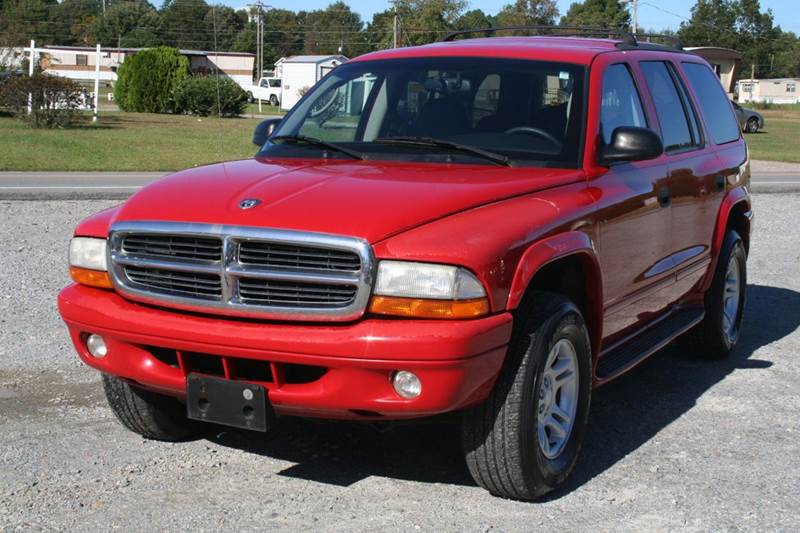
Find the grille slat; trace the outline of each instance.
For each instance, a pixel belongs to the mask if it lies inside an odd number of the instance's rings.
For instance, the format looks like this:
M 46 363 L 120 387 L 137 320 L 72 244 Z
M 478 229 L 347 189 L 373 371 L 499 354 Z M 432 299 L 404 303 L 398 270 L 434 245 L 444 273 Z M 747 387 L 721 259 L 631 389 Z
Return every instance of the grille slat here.
M 320 320 L 327 321 L 354 320 L 362 315 L 368 303 L 374 266 L 370 246 L 361 239 L 288 230 L 205 224 L 190 224 L 167 222 L 117 222 L 112 227 L 109 240 L 111 249 L 111 273 L 116 287 L 124 296 L 150 303 L 194 311 L 206 309 L 228 315 L 285 320 Z
M 122 249 L 126 253 L 151 257 L 188 259 L 210 261 L 220 261 L 222 256 L 222 240 L 217 238 L 194 237 L 190 236 L 156 235 L 130 235 L 123 238 Z
M 168 270 L 130 266 L 126 266 L 124 270 L 127 277 L 134 283 L 147 287 L 155 292 L 168 291 L 200 296 L 221 296 L 222 291 L 221 284 L 221 279 L 218 275 L 197 273 L 193 274 L 181 273 Z
M 239 263 L 250 264 L 270 268 L 290 268 L 316 270 L 347 271 L 358 271 L 361 267 L 361 262 L 357 253 L 347 251 L 310 247 L 299 247 L 266 242 L 244 241 L 239 244 Z
M 239 295 L 243 300 L 262 302 L 272 305 L 321 306 L 342 306 L 351 303 L 355 298 L 357 291 L 357 286 L 334 286 L 315 284 L 278 282 L 273 280 L 245 279 L 239 279 Z

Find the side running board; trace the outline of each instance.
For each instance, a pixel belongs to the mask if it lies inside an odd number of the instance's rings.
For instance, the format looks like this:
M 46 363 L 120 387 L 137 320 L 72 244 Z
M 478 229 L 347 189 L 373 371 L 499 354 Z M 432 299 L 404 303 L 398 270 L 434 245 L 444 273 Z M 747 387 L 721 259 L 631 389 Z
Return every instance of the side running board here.
M 705 312 L 702 307 L 690 307 L 679 309 L 662 318 L 642 332 L 633 337 L 611 346 L 608 350 L 602 352 L 596 368 L 597 379 L 601 382 L 606 382 L 620 375 L 638 364 L 648 357 L 668 344 L 677 337 L 687 331 L 704 319 Z

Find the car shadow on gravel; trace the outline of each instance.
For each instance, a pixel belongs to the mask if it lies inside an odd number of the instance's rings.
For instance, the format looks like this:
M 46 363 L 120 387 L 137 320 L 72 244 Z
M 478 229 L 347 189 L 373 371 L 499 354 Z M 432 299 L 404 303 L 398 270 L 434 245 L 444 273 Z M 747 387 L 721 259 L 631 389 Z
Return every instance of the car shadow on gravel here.
M 570 481 L 562 490 L 550 495 L 548 499 L 556 499 L 580 487 L 650 440 L 662 429 L 691 409 L 701 395 L 734 371 L 770 367 L 773 362 L 751 358 L 757 349 L 789 335 L 800 326 L 800 293 L 789 289 L 750 284 L 743 333 L 736 351 L 728 360 L 708 361 L 697 357 L 680 342 L 659 352 L 631 373 L 594 392 L 589 428 L 581 458 Z M 319 422 L 294 418 L 283 418 L 274 432 L 266 436 L 243 431 L 220 429 L 209 439 L 221 445 L 296 463 L 278 474 L 286 476 L 346 487 L 371 475 L 420 482 L 462 485 L 473 485 L 462 456 L 459 432 L 454 418 L 419 424 L 393 424 L 390 431 L 378 431 L 371 425 L 346 422 Z

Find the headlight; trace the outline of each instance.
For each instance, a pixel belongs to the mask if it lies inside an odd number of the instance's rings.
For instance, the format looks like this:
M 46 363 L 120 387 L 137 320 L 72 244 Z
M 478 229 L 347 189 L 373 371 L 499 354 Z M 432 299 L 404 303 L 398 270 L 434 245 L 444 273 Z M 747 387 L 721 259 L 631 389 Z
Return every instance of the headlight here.
M 436 264 L 385 260 L 379 263 L 376 285 L 370 309 L 373 313 L 412 317 L 433 318 L 471 318 L 487 314 L 489 310 L 485 289 L 481 283 L 471 272 L 459 267 Z
M 79 237 L 75 237 L 70 241 L 69 260 L 70 266 L 85 268 L 101 271 L 107 271 L 106 256 L 107 241 L 104 239 Z
M 70 241 L 69 254 L 70 274 L 73 280 L 82 284 L 103 288 L 111 288 L 112 284 L 107 273 L 107 265 L 106 256 L 107 244 L 106 239 L 79 237 L 75 237 Z

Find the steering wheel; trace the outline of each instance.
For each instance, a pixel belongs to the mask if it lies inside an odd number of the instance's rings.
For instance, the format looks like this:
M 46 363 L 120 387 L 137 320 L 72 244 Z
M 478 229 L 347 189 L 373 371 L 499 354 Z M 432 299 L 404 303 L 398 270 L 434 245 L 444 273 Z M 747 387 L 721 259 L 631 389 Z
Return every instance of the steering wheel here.
M 537 135 L 543 137 L 552 143 L 559 148 L 562 148 L 562 143 L 551 134 L 539 128 L 527 126 L 519 126 L 508 129 L 503 133 L 508 134 L 520 133 L 525 134 L 532 134 Z

